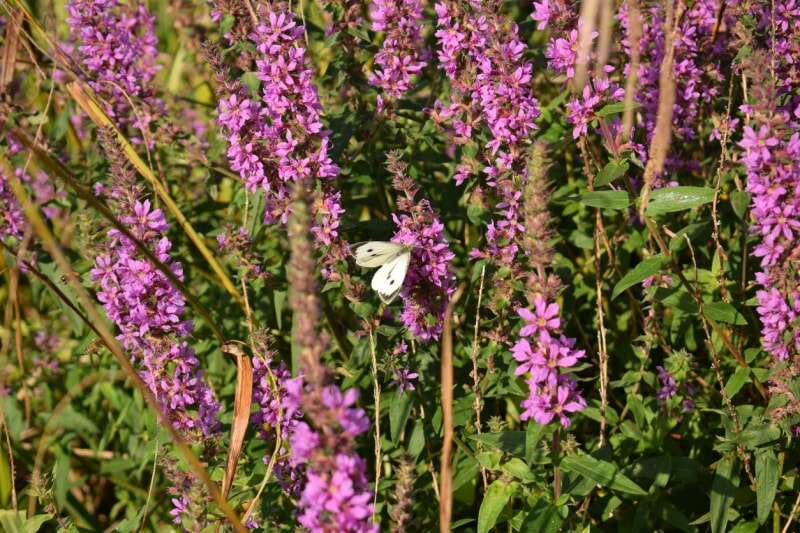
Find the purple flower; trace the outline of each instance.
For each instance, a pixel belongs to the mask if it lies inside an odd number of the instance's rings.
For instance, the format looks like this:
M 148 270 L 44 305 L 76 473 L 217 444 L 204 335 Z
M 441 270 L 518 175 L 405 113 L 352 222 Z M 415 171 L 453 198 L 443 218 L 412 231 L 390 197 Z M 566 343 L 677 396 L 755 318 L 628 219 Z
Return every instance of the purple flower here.
M 22 210 L 12 189 L 7 177 L 0 171 L 0 239 L 4 240 L 9 237 L 13 237 L 19 242 L 24 234 L 25 221 Z
M 410 207 L 410 214 L 392 214 L 397 230 L 392 238 L 393 242 L 412 246 L 412 257 L 403 287 L 400 294 L 404 301 L 404 307 L 400 319 L 413 335 L 421 340 L 435 339 L 441 332 L 443 314 L 448 300 L 455 289 L 453 276 L 448 269 L 454 255 L 450 250 L 444 234 L 444 227 L 433 212 L 428 201 L 424 199 Z
M 163 104 L 153 95 L 151 82 L 160 67 L 156 61 L 157 55 L 153 16 L 148 13 L 145 5 L 132 6 L 121 4 L 116 0 L 71 0 L 67 5 L 67 21 L 76 44 L 70 55 L 79 62 L 90 86 L 106 102 L 105 110 L 118 124 L 130 125 L 140 132 L 149 132 L 149 124 L 163 112 Z M 141 102 L 135 109 L 131 106 L 130 99 Z
M 334 531 L 353 532 L 377 532 L 377 526 L 370 521 L 373 512 L 372 495 L 366 476 L 366 463 L 352 449 L 354 439 L 369 429 L 369 421 L 362 409 L 355 407 L 359 391 L 350 388 L 344 395 L 336 385 L 328 385 L 322 390 L 320 407 L 315 416 L 325 418 L 330 421 L 329 425 L 316 430 L 304 422 L 299 422 L 291 436 L 293 466 L 305 468 L 305 478 L 298 502 L 300 524 L 311 531 L 323 533 Z
M 302 376 L 292 378 L 291 374 L 283 362 L 275 364 L 269 356 L 265 358 L 253 357 L 253 399 L 258 409 L 252 416 L 252 422 L 258 428 L 260 436 L 269 443 L 275 443 L 278 430 L 284 446 L 274 452 L 280 454 L 274 466 L 276 477 L 287 492 L 296 495 L 299 491 L 302 472 L 292 464 L 285 456 L 286 449 L 302 417 L 302 412 L 297 391 L 302 385 Z M 263 459 L 268 462 L 271 457 L 267 456 Z
M 418 74 L 427 63 L 422 32 L 422 4 L 420 0 L 372 0 L 370 7 L 370 15 L 373 30 L 387 33 L 380 50 L 375 57 L 375 69 L 368 79 L 370 84 L 380 88 L 391 98 L 401 98 L 412 86 L 412 75 Z M 384 106 L 382 97 L 378 104 L 379 110 Z
M 441 66 L 449 78 L 451 89 L 448 101 L 437 101 L 432 112 L 433 120 L 452 131 L 456 143 L 463 144 L 471 141 L 476 130 L 483 128 L 488 134 L 488 140 L 483 146 L 488 164 L 484 170 L 490 186 L 497 189 L 497 210 L 499 219 L 489 224 L 486 232 L 487 250 L 472 253 L 473 257 L 484 257 L 503 265 L 512 265 L 519 247 L 516 241 L 521 231 L 517 217 L 518 191 L 504 182 L 508 176 L 521 176 L 525 174 L 524 152 L 536 127 L 536 120 L 540 114 L 538 103 L 532 92 L 533 65 L 523 57 L 526 47 L 519 37 L 517 25 L 499 13 L 489 4 L 479 2 L 463 3 L 443 1 L 436 3 L 438 56 Z M 462 165 L 454 176 L 458 183 L 464 180 L 467 174 Z
M 250 38 L 257 51 L 255 63 L 252 67 L 261 85 L 253 98 L 238 80 L 226 80 L 223 87 L 227 94 L 219 100 L 217 120 L 228 143 L 227 156 L 232 170 L 238 173 L 249 191 L 261 191 L 265 198 L 264 221 L 269 224 L 286 223 L 289 217 L 292 184 L 309 177 L 319 178 L 321 185 L 321 201 L 313 205 L 316 221 L 311 229 L 319 245 L 330 245 L 338 235 L 339 220 L 343 212 L 340 196 L 330 181 L 340 172 L 329 156 L 329 133 L 323 129 L 321 104 L 313 79 L 315 74 L 306 57 L 303 26 L 297 24 L 291 13 L 271 7 L 263 7 L 259 12 L 260 20 Z
M 772 156 L 770 150 L 778 145 L 780 141 L 772 135 L 767 125 L 762 125 L 757 132 L 749 126 L 745 126 L 742 140 L 739 142 L 739 146 L 745 149 L 745 163 L 754 166 L 760 163 L 765 163 L 769 162 Z
M 531 418 L 537 423 L 542 425 L 549 424 L 556 416 L 564 429 L 569 427 L 571 422 L 566 413 L 580 412 L 586 407 L 586 403 L 578 391 L 576 382 L 568 375 L 559 375 L 557 379 L 540 384 L 533 382 L 528 383 L 532 390 L 537 392 L 521 403 L 524 410 L 520 417 L 523 421 Z
M 403 368 L 395 371 L 395 375 L 392 383 L 397 389 L 399 394 L 403 394 L 407 391 L 411 391 L 415 390 L 414 381 L 418 378 L 418 374 L 413 372 L 407 368 Z
M 658 377 L 660 384 L 659 388 L 657 392 L 657 397 L 660 403 L 665 403 L 670 398 L 678 394 L 678 390 L 677 383 L 671 374 L 663 367 L 661 365 L 657 366 L 658 373 Z
M 537 295 L 534 299 L 534 310 L 533 312 L 526 308 L 521 308 L 517 309 L 517 314 L 527 323 L 520 331 L 520 336 L 526 337 L 550 331 L 554 331 L 560 328 L 559 305 L 554 302 L 548 304 L 541 296 Z
M 164 274 L 153 265 L 125 235 L 115 229 L 109 229 L 102 253 L 97 255 L 91 277 L 98 287 L 97 296 L 108 316 L 119 329 L 118 339 L 129 354 L 141 377 L 177 428 L 190 437 L 198 439 L 215 435 L 219 429 L 217 418 L 219 406 L 204 379 L 197 357 L 184 338 L 192 334 L 193 322 L 183 319 L 185 299 Z M 108 199 L 113 211 L 135 237 L 151 251 L 179 279 L 183 279 L 182 265 L 170 257 L 171 243 L 165 235 L 168 226 L 162 210 L 152 208 L 149 200 L 141 198 L 141 188 L 135 183 L 135 176 L 121 161 L 122 156 L 114 146 L 104 141 L 112 166 L 111 186 L 99 189 L 108 194 Z
M 368 488 L 365 472 L 366 466 L 363 460 L 358 455 L 341 453 L 335 456 L 331 471 L 323 473 L 310 469 L 307 474 L 307 482 L 298 503 L 302 511 L 298 519 L 302 526 L 313 532 L 325 533 L 335 531 L 350 533 L 377 532 L 379 527 L 369 521 L 373 512 L 372 493 Z
M 516 313 L 527 323 L 520 331 L 521 337 L 511 349 L 514 358 L 518 363 L 515 375 L 519 376 L 528 374 L 529 397 L 522 402 L 523 412 L 520 416 L 522 420 L 532 419 L 540 424 L 547 424 L 557 416 L 563 427 L 571 425 L 567 413 L 579 412 L 587 405 L 578 389 L 574 378 L 568 372 L 586 353 L 582 350 L 574 350 L 575 340 L 565 337 L 560 331 L 559 307 L 557 303 L 549 303 L 538 293 L 533 299 L 534 311 L 520 307 Z
M 188 508 L 190 504 L 190 502 L 187 495 L 183 494 L 175 498 L 171 498 L 172 508 L 169 513 L 173 518 L 173 524 L 180 524 L 182 521 L 182 515 L 188 512 Z

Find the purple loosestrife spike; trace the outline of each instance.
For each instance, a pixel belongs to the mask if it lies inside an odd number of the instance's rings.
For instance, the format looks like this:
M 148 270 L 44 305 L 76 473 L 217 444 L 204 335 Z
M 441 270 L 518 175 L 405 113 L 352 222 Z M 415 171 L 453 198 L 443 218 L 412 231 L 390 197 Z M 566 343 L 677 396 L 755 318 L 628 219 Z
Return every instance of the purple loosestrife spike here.
M 248 67 L 260 81 L 258 93 L 254 96 L 237 80 L 232 80 L 216 50 L 208 49 L 207 54 L 225 93 L 219 100 L 217 121 L 228 144 L 227 155 L 230 166 L 240 177 L 250 191 L 260 191 L 265 197 L 264 222 L 286 224 L 290 213 L 292 184 L 311 178 L 313 185 L 320 184 L 321 201 L 313 206 L 316 220 L 312 230 L 318 245 L 331 246 L 338 238 L 339 219 L 343 213 L 340 194 L 333 187 L 332 179 L 338 176 L 340 170 L 329 157 L 330 143 L 329 132 L 323 129 L 321 104 L 313 80 L 315 73 L 308 61 L 304 41 L 304 28 L 296 22 L 292 13 L 279 6 L 263 6 L 259 10 L 259 21 L 249 38 L 256 51 L 255 64 Z
M 74 55 L 80 65 L 86 80 L 95 92 L 107 102 L 106 112 L 119 125 L 131 125 L 137 132 L 148 131 L 150 123 L 163 113 L 163 104 L 154 95 L 151 89 L 153 79 L 158 70 L 154 18 L 142 3 L 136 7 L 121 4 L 116 0 L 71 0 L 67 5 L 68 23 L 75 41 Z M 131 105 L 130 100 L 137 104 L 136 110 Z
M 698 123 L 703 106 L 721 93 L 731 49 L 730 29 L 735 28 L 739 9 L 737 3 L 727 3 L 720 25 L 716 18 L 720 8 L 720 0 L 701 0 L 690 5 L 679 19 L 675 44 L 674 77 L 676 85 L 676 94 L 672 120 L 672 135 L 684 143 L 673 141 L 672 146 L 678 146 L 696 138 Z M 646 150 L 654 136 L 659 97 L 659 70 L 665 51 L 664 8 L 661 3 L 642 10 L 641 38 L 639 43 L 640 61 L 635 99 L 639 107 L 646 139 L 643 145 L 633 144 L 634 149 L 641 160 L 646 161 L 648 157 Z M 697 165 L 690 156 L 684 156 L 673 149 L 667 159 L 667 169 L 672 171 L 683 169 L 696 170 Z M 628 4 L 623 2 L 617 17 L 626 34 L 628 26 Z M 653 185 L 664 186 L 668 184 L 659 176 Z M 629 54 L 631 44 L 625 39 L 622 44 L 625 51 Z M 622 74 L 627 76 L 629 65 L 626 65 Z M 716 27 L 717 33 L 713 41 L 711 37 Z
M 304 478 L 298 501 L 299 523 L 312 532 L 378 532 L 371 519 L 373 513 L 372 496 L 366 475 L 366 462 L 354 451 L 355 439 L 369 429 L 369 421 L 363 410 L 355 406 L 358 395 L 358 389 L 351 389 L 344 393 L 335 385 L 329 383 L 331 373 L 323 364 L 321 358 L 327 346 L 327 338 L 318 330 L 321 316 L 314 257 L 310 239 L 309 209 L 306 191 L 310 178 L 305 178 L 295 185 L 294 200 L 289 226 L 291 257 L 289 268 L 290 296 L 289 302 L 296 320 L 293 339 L 298 347 L 305 385 L 287 387 L 293 403 L 302 405 L 310 423 L 299 421 L 291 434 L 292 467 L 304 469 Z
M 444 232 L 444 226 L 436 216 L 427 199 L 415 200 L 417 189 L 412 179 L 405 174 L 406 167 L 397 153 L 389 153 L 387 167 L 393 175 L 393 188 L 403 195 L 396 202 L 400 214 L 394 213 L 392 217 L 397 229 L 391 240 L 396 243 L 412 246 L 410 265 L 400 294 L 404 302 L 401 321 L 415 337 L 423 341 L 435 339 L 441 334 L 443 316 L 447 303 L 455 290 L 455 280 L 449 268 L 454 255 L 450 250 Z
M 98 287 L 97 296 L 108 316 L 120 330 L 118 338 L 128 353 L 139 374 L 178 430 L 190 441 L 202 442 L 219 435 L 218 404 L 211 389 L 205 381 L 198 359 L 186 340 L 192 333 L 193 322 L 183 319 L 185 304 L 183 296 L 157 268 L 140 252 L 132 241 L 116 229 L 109 229 L 103 251 L 96 257 L 91 277 Z M 168 224 L 161 210 L 153 207 L 144 194 L 117 143 L 115 135 L 111 130 L 100 130 L 99 135 L 111 165 L 110 185 L 94 187 L 96 191 L 105 197 L 115 215 L 141 243 L 150 248 L 159 261 L 168 266 L 178 279 L 183 279 L 182 264 L 171 257 L 171 243 L 166 236 Z M 174 507 L 170 512 L 175 523 L 180 523 L 187 528 L 203 513 L 203 492 L 194 476 L 180 471 L 177 467 L 167 469 L 173 486 L 169 489 Z
M 428 53 L 425 49 L 422 33 L 422 2 L 418 0 L 373 0 L 369 9 L 372 22 L 372 29 L 386 34 L 380 50 L 375 57 L 375 69 L 368 79 L 370 84 L 381 89 L 389 100 L 399 99 L 413 87 L 412 76 L 417 74 L 426 66 Z M 383 95 L 378 96 L 378 111 L 382 110 L 385 104 Z
M 0 214 L 0 239 L 5 240 L 10 237 L 20 241 L 23 236 L 25 225 L 25 221 L 23 213 L 9 182 L 7 177 L 0 171 Z
M 252 421 L 262 437 L 273 447 L 276 439 L 276 429 L 280 420 L 279 428 L 282 445 L 281 449 L 276 451 L 280 458 L 275 462 L 274 469 L 275 475 L 285 490 L 296 497 L 299 493 L 303 476 L 302 470 L 295 467 L 286 456 L 292 435 L 302 417 L 302 412 L 297 392 L 302 386 L 302 376 L 292 377 L 284 362 L 275 362 L 271 353 L 264 350 L 265 356 L 253 357 L 253 371 L 254 402 L 258 407 L 252 417 Z M 264 461 L 269 462 L 270 456 L 265 456 Z
M 501 265 L 511 266 L 519 249 L 518 242 L 522 227 L 518 220 L 519 189 L 508 176 L 519 178 L 524 176 L 524 155 L 536 126 L 535 121 L 540 114 L 538 103 L 532 92 L 533 64 L 522 57 L 527 47 L 519 38 L 517 25 L 500 13 L 501 3 L 490 0 L 462 3 L 447 0 L 436 3 L 438 58 L 449 79 L 451 88 L 448 102 L 436 101 L 432 115 L 435 121 L 449 129 L 458 145 L 469 142 L 480 127 L 488 130 L 489 140 L 484 146 L 486 165 L 484 169 L 488 184 L 496 189 L 498 218 L 489 224 L 486 233 L 487 248 L 483 251 L 473 250 L 472 257 L 485 257 Z M 465 181 L 469 171 L 467 166 L 459 164 L 455 178 L 459 183 Z
M 109 317 L 120 330 L 118 337 L 138 368 L 140 375 L 177 427 L 189 437 L 199 438 L 213 436 L 220 430 L 216 418 L 219 407 L 204 379 L 194 352 L 182 338 L 191 335 L 193 323 L 182 318 L 185 306 L 184 298 L 162 273 L 141 254 L 133 243 L 116 229 L 107 231 L 106 250 L 96 258 L 91 278 L 99 287 L 97 295 Z M 168 225 L 162 211 L 152 207 L 149 200 L 142 198 L 142 192 L 110 132 L 100 131 L 103 144 L 111 161 L 111 185 L 105 190 L 113 211 L 137 239 L 150 248 L 158 259 L 169 267 L 179 279 L 183 279 L 182 265 L 170 256 L 171 243 L 165 235 Z
M 523 324 L 519 332 L 519 338 L 510 350 L 517 363 L 515 375 L 528 377 L 529 397 L 520 404 L 523 408 L 521 420 L 533 419 L 537 423 L 546 425 L 556 418 L 564 428 L 571 424 L 568 414 L 582 411 L 587 406 L 570 371 L 585 355 L 584 351 L 575 348 L 576 341 L 562 334 L 562 323 L 559 304 L 554 300 L 561 288 L 560 280 L 555 276 L 547 273 L 553 254 L 552 246 L 548 241 L 551 234 L 549 213 L 547 207 L 550 197 L 547 184 L 548 163 L 545 146 L 537 142 L 527 153 L 527 169 L 528 180 L 525 186 L 521 209 L 523 214 L 525 238 L 521 241 L 528 265 L 527 282 L 530 303 L 529 307 L 517 307 L 516 312 Z
M 756 294 L 763 347 L 775 360 L 776 369 L 770 376 L 770 393 L 788 400 L 772 412 L 776 419 L 800 414 L 800 401 L 792 387 L 800 373 L 800 262 L 797 243 L 800 236 L 800 101 L 797 95 L 800 88 L 800 77 L 797 73 L 796 60 L 800 51 L 800 28 L 797 23 L 800 18 L 800 8 L 794 3 L 776 3 L 774 13 L 769 5 L 753 7 L 768 50 L 783 49 L 786 55 L 755 52 L 744 64 L 745 74 L 751 84 L 750 103 L 740 106 L 747 119 L 738 145 L 741 149 L 740 160 L 747 172 L 747 191 L 752 196 L 750 230 L 759 240 L 752 253 L 760 263 L 760 271 L 754 275 L 758 288 Z M 772 65 L 774 76 L 762 65 Z

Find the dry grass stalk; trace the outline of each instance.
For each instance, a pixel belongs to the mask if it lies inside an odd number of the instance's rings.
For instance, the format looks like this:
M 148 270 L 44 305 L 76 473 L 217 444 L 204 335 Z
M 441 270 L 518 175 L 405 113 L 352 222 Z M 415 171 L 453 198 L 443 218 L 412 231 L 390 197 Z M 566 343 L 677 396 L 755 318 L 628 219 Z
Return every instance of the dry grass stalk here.
M 575 92 L 580 92 L 586 81 L 590 55 L 592 47 L 592 36 L 595 30 L 597 16 L 599 9 L 599 4 L 601 0 L 587 0 L 581 3 L 581 9 L 579 21 L 579 32 L 577 48 L 577 53 L 575 73 L 573 88 Z
M 4 94 L 7 89 L 8 85 L 12 82 L 15 69 L 17 51 L 19 44 L 19 36 L 20 28 L 23 18 L 23 12 L 15 11 L 8 16 L 6 23 L 4 45 L 2 53 L 2 62 L 0 65 L 0 95 Z
M 608 60 L 610 53 L 613 34 L 614 10 L 612 0 L 600 0 L 600 12 L 599 37 L 595 67 L 595 74 L 598 78 L 604 74 L 603 70 Z
M 454 432 L 453 419 L 453 392 L 454 382 L 453 359 L 453 314 L 455 305 L 460 298 L 464 290 L 464 285 L 460 285 L 448 304 L 445 312 L 441 345 L 441 387 L 443 422 L 443 442 L 440 460 L 440 507 L 439 511 L 440 523 L 440 533 L 449 533 L 451 528 L 452 512 L 452 467 L 451 463 Z
M 641 16 L 639 8 L 638 0 L 629 0 L 628 5 L 628 39 L 630 50 L 630 59 L 629 70 L 626 81 L 623 117 L 622 122 L 622 132 L 623 140 L 629 139 L 632 131 L 634 115 L 634 95 L 638 80 L 638 73 L 640 62 L 640 52 L 639 43 L 641 39 L 642 27 Z
M 649 194 L 656 176 L 662 172 L 671 141 L 673 111 L 676 94 L 676 83 L 674 73 L 675 44 L 677 36 L 678 27 L 675 21 L 680 19 L 683 9 L 683 0 L 678 0 L 677 10 L 671 0 L 665 0 L 665 7 L 666 15 L 664 25 L 665 45 L 664 56 L 661 63 L 659 73 L 659 98 L 655 128 L 648 155 L 648 160 L 644 173 L 644 185 L 641 193 L 640 216 L 644 217 L 645 212 L 649 199 Z

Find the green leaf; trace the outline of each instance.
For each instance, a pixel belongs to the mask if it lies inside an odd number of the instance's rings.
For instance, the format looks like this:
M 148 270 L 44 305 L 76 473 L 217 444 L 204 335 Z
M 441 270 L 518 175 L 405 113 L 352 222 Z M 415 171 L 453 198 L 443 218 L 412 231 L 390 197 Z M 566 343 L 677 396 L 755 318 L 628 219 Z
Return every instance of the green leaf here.
M 729 533 L 756 533 L 759 528 L 759 524 L 753 520 L 749 522 L 741 522 L 736 525 Z
M 612 161 L 606 164 L 604 168 L 599 172 L 595 180 L 595 187 L 599 187 L 604 186 L 614 181 L 624 175 L 629 170 L 629 164 L 625 159 L 620 161 Z
M 713 320 L 730 324 L 739 325 L 747 325 L 746 318 L 731 304 L 724 302 L 711 302 L 703 304 L 703 308 L 706 315 Z
M 277 326 L 279 330 L 282 329 L 282 317 L 283 311 L 287 297 L 287 291 L 281 290 L 273 290 L 273 302 L 275 313 Z
M 544 435 L 545 427 L 539 424 L 529 423 L 526 429 L 526 433 L 524 443 L 524 458 L 527 463 L 532 464 L 537 454 L 538 444 Z
M 5 442 L 0 447 L 0 506 L 6 507 L 9 502 L 12 490 L 12 482 L 10 468 L 7 457 L 8 457 L 8 453 L 5 447 Z
M 39 269 L 53 284 L 57 286 L 70 301 L 77 305 L 78 300 L 77 297 L 69 284 L 62 281 L 63 275 L 54 263 L 39 263 Z M 83 321 L 80 316 L 59 297 L 54 294 L 53 297 L 64 314 L 69 319 L 74 335 L 79 338 L 83 336 L 85 326 Z
M 35 515 L 30 518 L 26 518 L 26 513 L 22 511 L 4 510 L 0 510 L 0 525 L 5 533 L 37 533 L 41 526 L 46 522 L 52 518 L 52 514 L 39 514 Z
M 53 491 L 57 505 L 62 509 L 65 505 L 67 493 L 70 487 L 69 475 L 70 471 L 70 456 L 65 453 L 60 447 L 57 447 L 55 454 L 55 464 L 53 470 Z
M 396 393 L 390 407 L 390 432 L 392 443 L 397 444 L 410 414 L 412 402 L 410 394 Z
M 750 370 L 748 367 L 738 367 L 736 371 L 728 380 L 725 386 L 726 392 L 729 398 L 734 397 L 741 389 L 745 384 L 749 382 Z
M 657 255 L 646 259 L 638 264 L 621 279 L 615 286 L 612 292 L 612 301 L 625 290 L 641 282 L 645 279 L 656 274 L 669 264 L 670 258 L 661 255 Z
M 261 83 L 256 73 L 256 72 L 249 71 L 242 74 L 240 78 L 241 81 L 244 86 L 247 87 L 251 95 L 255 95 L 258 94 Z
M 630 205 L 630 201 L 627 192 L 623 191 L 603 190 L 605 191 L 598 191 L 588 192 L 580 195 L 576 198 L 580 203 L 592 207 L 617 210 L 624 209 Z
M 479 205 L 470 204 L 467 208 L 467 215 L 469 220 L 472 224 L 477 226 L 481 224 L 483 217 L 486 213 L 486 209 Z
M 264 220 L 265 198 L 265 192 L 262 190 L 258 190 L 255 194 L 251 194 L 249 197 L 251 200 L 246 222 L 246 228 L 248 233 L 251 238 L 254 238 L 262 226 Z
M 779 465 L 777 458 L 773 450 L 768 447 L 759 451 L 756 455 L 755 467 L 757 488 L 756 492 L 757 500 L 757 518 L 759 524 L 763 524 L 769 516 L 775 496 L 780 476 L 778 469 Z
M 81 432 L 83 431 L 94 434 L 99 432 L 98 428 L 94 423 L 94 422 L 84 415 L 76 411 L 70 407 L 68 407 L 61 413 L 59 421 L 60 426 L 70 430 Z
M 728 456 L 721 459 L 717 464 L 716 472 L 712 483 L 710 499 L 710 513 L 711 529 L 712 533 L 725 533 L 728 522 L 728 510 L 731 506 L 740 481 L 739 473 L 734 456 Z
M 558 533 L 562 520 L 557 507 L 543 499 L 539 499 L 525 518 L 519 530 L 520 533 Z
M 563 470 L 579 474 L 593 481 L 598 484 L 620 492 L 637 496 L 644 496 L 648 493 L 629 478 L 620 472 L 619 468 L 612 463 L 582 454 L 574 454 L 564 457 L 560 464 Z
M 480 442 L 485 445 L 493 447 L 516 456 L 522 457 L 525 451 L 526 433 L 522 431 L 506 431 L 508 432 L 484 433 L 477 435 L 470 435 L 470 439 Z
M 477 533 L 488 533 L 496 524 L 501 512 L 505 507 L 516 490 L 517 486 L 516 482 L 508 483 L 501 479 L 497 479 L 489 486 L 479 509 L 477 529 Z
M 687 242 L 686 235 L 693 244 L 699 242 L 706 242 L 710 235 L 711 225 L 707 222 L 701 222 L 688 225 L 680 230 L 670 239 L 669 246 L 670 252 L 678 252 L 687 247 Z
M 699 206 L 712 201 L 714 196 L 714 189 L 706 187 L 679 186 L 675 187 L 663 188 L 652 191 L 646 211 L 648 216 L 654 216 L 662 214 L 680 211 Z
M 521 459 L 516 457 L 515 456 L 501 466 L 501 469 L 512 476 L 523 481 L 532 482 L 536 479 L 529 466 Z
M 625 102 L 613 102 L 615 103 L 608 104 L 603 107 L 594 114 L 598 117 L 604 117 L 617 114 L 624 112 L 625 106 Z
M 734 211 L 738 218 L 745 220 L 746 213 L 751 200 L 750 194 L 746 192 L 737 190 L 731 192 L 730 195 L 731 204 Z

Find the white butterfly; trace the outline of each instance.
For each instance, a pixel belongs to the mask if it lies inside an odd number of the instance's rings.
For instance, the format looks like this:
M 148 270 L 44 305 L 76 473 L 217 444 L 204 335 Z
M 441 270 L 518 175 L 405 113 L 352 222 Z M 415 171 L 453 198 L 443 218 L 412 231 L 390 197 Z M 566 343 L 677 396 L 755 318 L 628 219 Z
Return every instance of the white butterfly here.
M 371 282 L 372 289 L 376 291 L 383 302 L 388 305 L 396 298 L 402 288 L 409 266 L 412 248 L 407 245 L 381 241 L 371 241 L 355 245 L 353 252 L 356 264 L 360 266 L 369 268 L 380 267 L 374 275 Z

